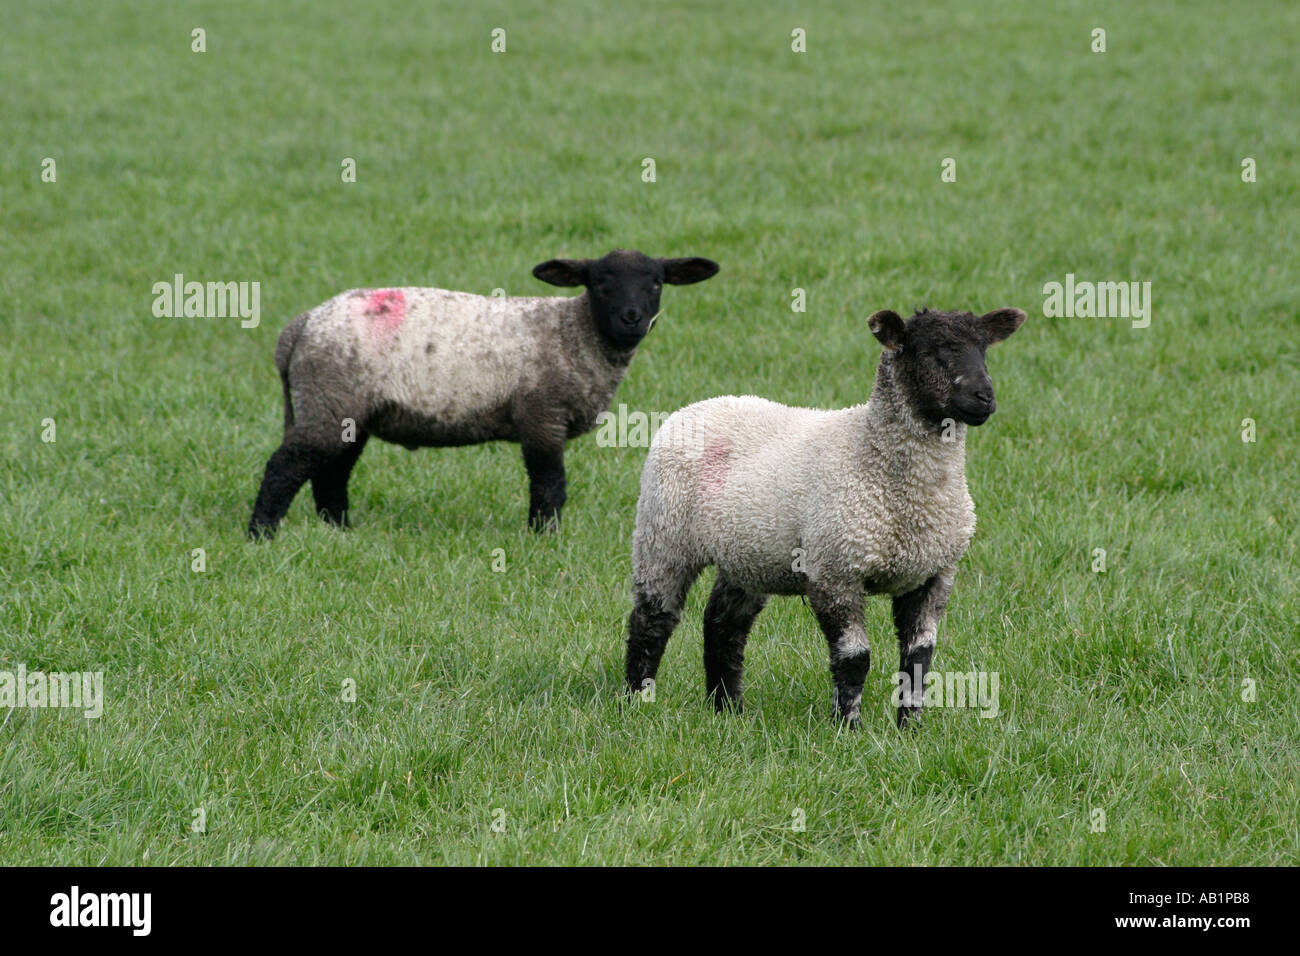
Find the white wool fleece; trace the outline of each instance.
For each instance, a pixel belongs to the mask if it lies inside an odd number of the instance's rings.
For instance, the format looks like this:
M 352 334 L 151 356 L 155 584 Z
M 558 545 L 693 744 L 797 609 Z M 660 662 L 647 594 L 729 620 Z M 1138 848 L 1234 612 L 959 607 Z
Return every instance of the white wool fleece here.
M 713 563 L 730 582 L 753 593 L 807 594 L 810 583 L 829 591 L 901 594 L 914 590 L 939 571 L 954 566 L 965 551 L 975 530 L 975 514 L 964 477 L 964 425 L 954 425 L 948 442 L 921 426 L 907 410 L 882 401 L 831 411 L 786 406 L 754 396 L 723 396 L 688 406 L 669 418 L 654 439 L 643 472 L 633 551 L 635 585 L 657 591 L 656 582 L 675 581 Z

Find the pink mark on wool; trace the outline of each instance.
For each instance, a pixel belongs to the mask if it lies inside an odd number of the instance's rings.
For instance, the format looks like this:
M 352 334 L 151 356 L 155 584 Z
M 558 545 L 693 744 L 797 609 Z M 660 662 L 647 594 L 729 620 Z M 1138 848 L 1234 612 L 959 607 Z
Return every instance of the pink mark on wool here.
M 370 319 L 372 331 L 377 334 L 389 334 L 399 328 L 406 316 L 406 306 L 404 294 L 401 289 L 381 289 L 370 292 L 365 301 L 364 314 Z
M 708 495 L 715 495 L 721 492 L 726 483 L 729 471 L 730 447 L 724 439 L 716 439 L 708 445 L 700 461 L 700 474 L 702 491 Z

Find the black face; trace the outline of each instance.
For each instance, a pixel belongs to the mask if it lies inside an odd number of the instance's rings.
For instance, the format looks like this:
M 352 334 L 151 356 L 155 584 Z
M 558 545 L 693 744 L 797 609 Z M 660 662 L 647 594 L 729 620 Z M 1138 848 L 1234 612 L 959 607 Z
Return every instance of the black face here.
M 616 250 L 601 258 L 594 260 L 551 260 L 535 267 L 533 273 L 538 279 L 562 286 L 586 285 L 595 325 L 602 336 L 618 348 L 630 349 L 636 346 L 648 332 L 659 311 L 663 284 L 689 284 L 709 278 L 719 270 L 716 263 L 703 258 L 655 259 L 636 251 Z
M 624 347 L 636 346 L 649 331 L 651 320 L 658 314 L 665 272 L 659 261 L 637 253 L 625 256 L 611 254 L 592 262 L 587 271 L 587 286 L 593 315 L 599 329 L 611 342 Z
M 896 376 L 913 408 L 923 417 L 935 424 L 951 419 L 973 426 L 982 425 L 997 409 L 992 382 L 987 369 L 985 355 L 988 346 L 1007 337 L 1024 321 L 1025 313 L 1016 309 L 1003 309 L 980 316 L 964 313 L 919 312 L 905 323 L 893 312 L 876 313 L 871 319 L 872 331 L 892 353 Z

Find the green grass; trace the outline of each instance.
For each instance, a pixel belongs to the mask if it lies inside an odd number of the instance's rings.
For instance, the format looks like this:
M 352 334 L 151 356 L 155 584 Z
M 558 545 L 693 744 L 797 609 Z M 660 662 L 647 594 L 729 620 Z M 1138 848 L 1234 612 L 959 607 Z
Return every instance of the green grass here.
M 0 669 L 105 671 L 105 715 L 0 710 L 0 863 L 712 863 L 1294 864 L 1300 861 L 1296 408 L 1300 139 L 1295 116 L 1297 7 L 1279 1 L 1225 13 L 1214 3 L 802 4 L 795 13 L 745 3 L 583 4 L 396 4 L 384 14 L 352 3 L 109 3 L 69 0 L 7 9 L 0 55 Z M 701 579 L 664 661 L 657 703 L 620 712 L 617 701 L 641 449 L 570 443 L 570 502 L 561 535 L 526 533 L 527 484 L 515 445 L 418 452 L 372 443 L 353 477 L 354 531 L 339 534 L 313 519 L 305 492 L 269 547 L 242 537 L 263 464 L 279 439 L 280 393 L 270 354 L 291 316 L 348 287 L 406 284 L 545 295 L 529 268 L 554 255 L 598 255 L 617 245 L 720 261 L 716 280 L 665 294 L 666 312 L 614 400 L 651 412 L 730 392 L 829 407 L 865 400 L 879 350 L 864 321 L 876 309 L 1024 307 L 1031 320 L 989 356 L 1002 410 L 969 440 L 968 475 L 980 522 L 940 633 L 936 667 L 1000 673 L 1001 714 L 934 709 L 916 735 L 897 734 L 888 702 L 896 656 L 884 600 L 869 605 L 875 659 L 858 734 L 833 725 L 824 641 L 802 601 L 777 599 L 757 622 L 748 657 L 746 714 L 718 719 L 703 702 L 699 620 L 709 578 Z M 191 279 L 261 281 L 263 321 L 153 318 L 151 286 L 179 271 Z M 1065 277 L 1153 282 L 1154 321 L 1044 318 L 1042 285 Z M 1108 53 L 1088 51 L 1094 26 L 1108 29 Z M 790 52 L 792 28 L 807 29 L 808 53 Z M 957 158 L 958 182 L 940 182 L 942 158 Z M 207 29 L 207 53 L 189 52 L 193 27 Z M 507 28 L 507 54 L 488 50 L 496 26 Z M 1258 161 L 1258 183 L 1240 181 L 1244 156 Z M 358 182 L 340 182 L 342 158 L 357 160 Z M 57 159 L 57 183 L 39 181 L 45 156 Z M 658 182 L 640 181 L 645 156 L 657 159 Z M 807 312 L 790 311 L 793 288 L 807 290 Z M 1244 417 L 1257 421 L 1258 442 L 1240 440 Z M 1107 550 L 1106 573 L 1091 572 L 1093 549 Z

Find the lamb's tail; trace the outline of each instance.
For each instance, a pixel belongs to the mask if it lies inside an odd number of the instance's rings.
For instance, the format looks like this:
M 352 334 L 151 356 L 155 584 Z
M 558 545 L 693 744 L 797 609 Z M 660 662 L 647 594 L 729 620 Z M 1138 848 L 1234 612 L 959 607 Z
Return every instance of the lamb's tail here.
M 294 422 L 294 416 L 289 375 L 289 367 L 294 348 L 311 313 L 303 313 L 292 320 L 284 329 L 280 335 L 275 352 L 274 360 L 281 377 L 284 401 L 284 427 L 287 432 Z

